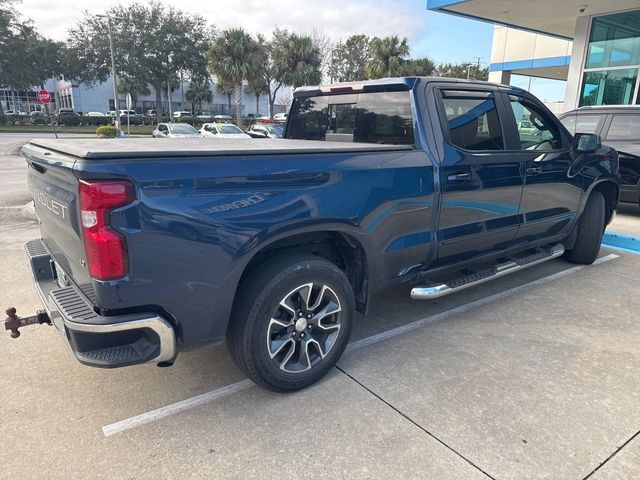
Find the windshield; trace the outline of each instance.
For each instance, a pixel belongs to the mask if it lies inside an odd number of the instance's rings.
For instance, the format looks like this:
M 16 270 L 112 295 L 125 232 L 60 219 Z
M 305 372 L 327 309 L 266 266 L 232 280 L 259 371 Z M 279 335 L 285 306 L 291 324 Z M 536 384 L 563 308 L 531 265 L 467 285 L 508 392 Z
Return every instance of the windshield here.
M 243 134 L 242 130 L 238 127 L 234 125 L 229 124 L 227 125 L 218 125 L 216 126 L 220 134 Z
M 386 144 L 410 144 L 414 142 L 410 92 L 401 90 L 400 92 L 376 92 L 325 96 L 301 97 L 294 99 L 288 120 L 287 138 L 299 139 L 355 142 Z
M 197 130 L 195 128 L 188 124 L 174 124 L 169 126 L 169 129 L 170 133 L 175 134 L 197 134 Z
M 283 127 L 278 125 L 265 125 L 266 130 L 271 134 L 276 135 L 281 137 L 283 134 Z

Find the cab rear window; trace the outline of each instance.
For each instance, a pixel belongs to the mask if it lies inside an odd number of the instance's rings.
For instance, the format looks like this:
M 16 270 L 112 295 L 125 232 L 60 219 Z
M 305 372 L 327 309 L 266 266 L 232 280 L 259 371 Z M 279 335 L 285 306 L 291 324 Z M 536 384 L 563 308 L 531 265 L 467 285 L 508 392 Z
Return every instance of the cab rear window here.
M 414 139 L 410 92 L 402 91 L 400 92 L 373 92 L 353 94 L 301 97 L 294 99 L 288 119 L 287 138 L 298 139 L 355 142 L 385 144 L 414 144 Z

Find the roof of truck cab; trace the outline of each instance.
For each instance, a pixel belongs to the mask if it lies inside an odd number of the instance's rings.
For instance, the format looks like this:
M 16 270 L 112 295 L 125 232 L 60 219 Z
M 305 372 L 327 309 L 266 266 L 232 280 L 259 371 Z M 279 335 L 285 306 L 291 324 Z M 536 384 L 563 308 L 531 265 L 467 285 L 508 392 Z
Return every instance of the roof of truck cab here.
M 310 86 L 305 86 L 296 88 L 293 94 L 294 98 L 321 95 L 326 95 L 375 92 L 382 91 L 407 91 L 412 89 L 420 83 L 441 83 L 456 84 L 457 86 L 470 85 L 479 85 L 497 87 L 511 91 L 518 92 L 523 90 L 518 87 L 479 80 L 426 76 L 422 77 L 416 76 L 411 76 L 407 77 L 393 77 L 369 80 L 356 81 Z
M 61 153 L 87 159 L 155 158 L 201 156 L 227 156 L 271 154 L 320 153 L 385 151 L 413 149 L 413 145 L 397 145 L 282 139 L 262 139 L 249 142 L 245 140 L 221 138 L 188 138 L 166 139 L 136 138 L 120 139 L 34 139 L 28 144 Z

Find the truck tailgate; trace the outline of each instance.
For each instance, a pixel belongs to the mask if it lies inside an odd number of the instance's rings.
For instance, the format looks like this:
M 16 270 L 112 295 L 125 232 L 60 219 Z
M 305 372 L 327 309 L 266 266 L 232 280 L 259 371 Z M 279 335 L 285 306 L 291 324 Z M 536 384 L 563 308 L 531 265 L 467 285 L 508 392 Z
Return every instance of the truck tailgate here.
M 67 281 L 73 281 L 85 294 L 88 298 L 92 300 L 91 278 L 86 267 L 85 252 L 79 220 L 78 197 L 78 181 L 72 169 L 77 158 L 64 155 L 32 145 L 26 145 L 22 152 L 28 163 L 28 186 L 33 198 L 40 225 L 41 238 L 55 260 L 58 270 L 62 269 L 67 278 L 59 271 L 59 283 L 63 284 Z

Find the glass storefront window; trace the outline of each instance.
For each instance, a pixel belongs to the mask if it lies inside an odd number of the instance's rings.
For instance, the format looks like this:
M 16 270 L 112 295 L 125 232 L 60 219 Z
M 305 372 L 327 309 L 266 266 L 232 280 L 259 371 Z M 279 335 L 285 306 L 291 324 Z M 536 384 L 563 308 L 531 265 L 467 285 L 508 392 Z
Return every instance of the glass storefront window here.
M 602 68 L 620 66 L 640 65 L 640 11 L 632 11 L 593 18 L 586 63 L 586 68 Z
M 581 90 L 580 106 L 599 105 L 621 105 L 633 103 L 633 98 L 636 81 L 638 73 L 638 69 L 619 69 L 615 70 L 586 71 L 584 74 Z

